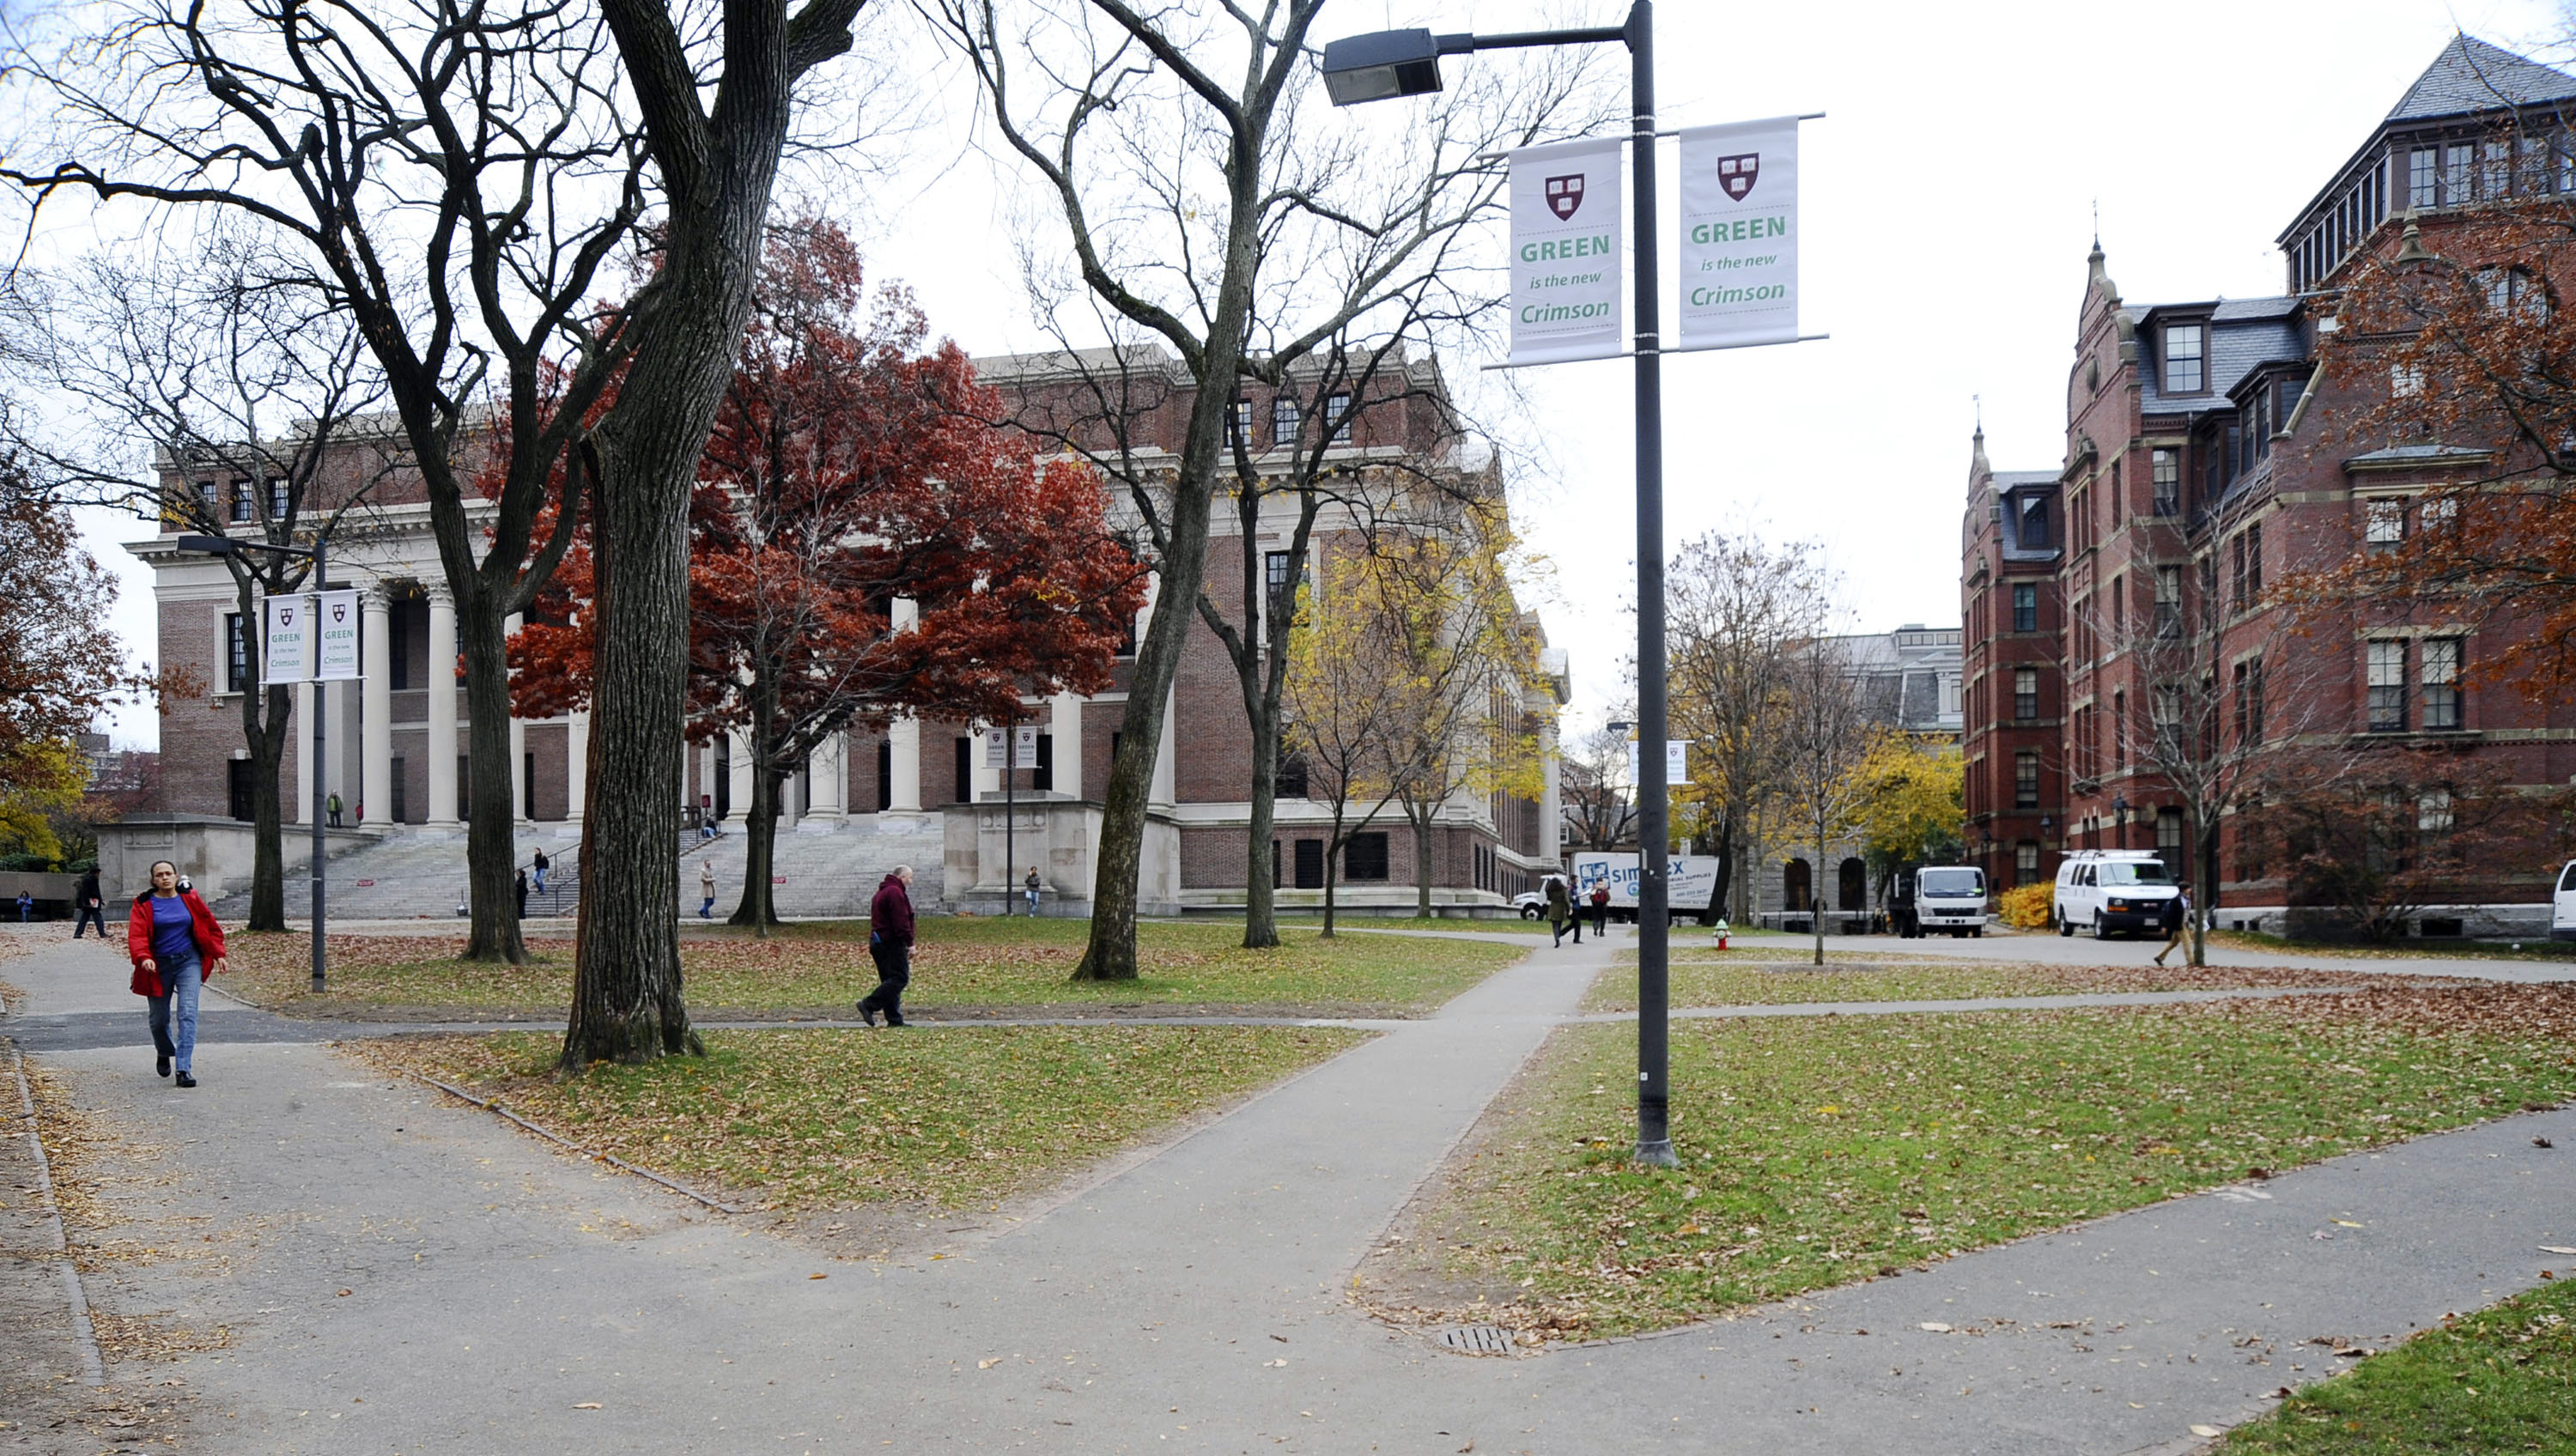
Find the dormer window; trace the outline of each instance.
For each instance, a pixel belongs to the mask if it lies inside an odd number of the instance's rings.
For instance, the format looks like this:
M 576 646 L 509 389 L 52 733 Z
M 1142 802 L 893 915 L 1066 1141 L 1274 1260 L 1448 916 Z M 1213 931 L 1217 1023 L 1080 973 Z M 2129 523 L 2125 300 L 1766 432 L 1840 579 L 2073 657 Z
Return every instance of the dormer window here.
M 2048 521 L 2047 502 L 2044 496 L 2033 495 L 2023 498 L 2019 506 L 2019 547 L 2025 550 L 2046 550 L 2050 543 Z
M 2204 366 L 2206 331 L 2201 323 L 2167 325 L 2164 330 L 2164 392 L 2169 393 L 2196 393 L 2206 388 L 2206 376 Z

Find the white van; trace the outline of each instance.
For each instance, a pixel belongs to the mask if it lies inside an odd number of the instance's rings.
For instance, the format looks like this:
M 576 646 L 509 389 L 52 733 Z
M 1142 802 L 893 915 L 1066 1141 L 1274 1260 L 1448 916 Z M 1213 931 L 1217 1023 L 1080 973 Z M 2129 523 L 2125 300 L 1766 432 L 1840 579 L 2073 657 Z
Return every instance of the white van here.
M 2161 930 L 2168 904 L 2182 893 L 2162 859 L 2150 850 L 2078 850 L 2061 862 L 2056 881 L 2052 914 L 2060 936 L 2070 936 L 2083 927 L 2100 940 L 2122 931 L 2145 932 Z
M 2551 927 L 2551 939 L 2576 941 L 2576 861 L 2571 861 L 2563 867 L 2557 880 L 2553 900 Z
M 1968 866 L 1934 866 L 1915 871 L 1915 913 L 1922 934 L 1946 931 L 1955 937 L 1981 936 L 1987 917 L 1987 886 L 1982 870 Z

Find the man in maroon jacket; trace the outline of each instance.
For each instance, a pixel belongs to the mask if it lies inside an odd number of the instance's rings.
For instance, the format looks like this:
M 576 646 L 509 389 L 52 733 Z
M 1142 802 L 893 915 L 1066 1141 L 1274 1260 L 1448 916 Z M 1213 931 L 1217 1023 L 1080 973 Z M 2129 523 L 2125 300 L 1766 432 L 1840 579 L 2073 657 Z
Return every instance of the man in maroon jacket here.
M 857 1003 L 864 1021 L 873 1028 L 880 1011 L 884 1014 L 888 1028 L 905 1026 L 899 1002 L 909 980 L 909 956 L 915 933 L 914 914 L 907 892 L 914 873 L 909 866 L 897 866 L 881 883 L 873 898 L 870 915 L 870 951 L 881 981 L 874 991 Z

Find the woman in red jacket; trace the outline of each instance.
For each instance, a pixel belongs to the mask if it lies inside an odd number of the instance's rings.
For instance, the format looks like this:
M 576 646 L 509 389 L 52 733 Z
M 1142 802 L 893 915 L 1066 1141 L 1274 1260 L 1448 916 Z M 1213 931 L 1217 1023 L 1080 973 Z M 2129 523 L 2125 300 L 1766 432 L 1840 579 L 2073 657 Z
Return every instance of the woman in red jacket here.
M 129 953 L 134 965 L 131 991 L 148 998 L 150 1027 L 157 1051 L 156 1072 L 171 1076 L 175 1059 L 177 1086 L 190 1089 L 198 1085 L 191 1071 L 203 977 L 226 969 L 225 946 L 219 923 L 193 889 L 180 889 L 175 864 L 160 860 L 151 867 L 152 888 L 136 898 L 129 919 Z M 177 1025 L 171 1026 L 174 1001 Z

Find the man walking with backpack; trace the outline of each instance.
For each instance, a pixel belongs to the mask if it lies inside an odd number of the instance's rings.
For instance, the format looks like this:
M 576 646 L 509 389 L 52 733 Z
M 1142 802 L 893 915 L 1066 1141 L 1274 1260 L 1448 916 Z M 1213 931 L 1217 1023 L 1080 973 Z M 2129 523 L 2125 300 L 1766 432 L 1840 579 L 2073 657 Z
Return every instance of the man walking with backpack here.
M 880 978 L 877 988 L 857 1003 L 865 1024 L 874 1027 L 881 1012 L 889 1028 L 905 1026 L 900 1001 L 909 980 L 909 954 L 914 941 L 914 913 L 907 893 L 914 874 L 910 866 L 897 866 L 881 883 L 871 903 L 869 948 Z

